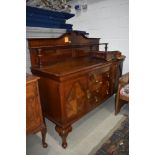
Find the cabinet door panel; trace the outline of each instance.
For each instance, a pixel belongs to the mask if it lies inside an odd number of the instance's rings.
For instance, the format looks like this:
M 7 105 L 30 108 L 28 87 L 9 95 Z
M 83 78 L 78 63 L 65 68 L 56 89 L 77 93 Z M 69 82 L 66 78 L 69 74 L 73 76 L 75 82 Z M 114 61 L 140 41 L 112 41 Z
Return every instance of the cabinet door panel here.
M 86 97 L 87 83 L 87 78 L 84 76 L 73 80 L 70 80 L 64 83 L 64 93 L 65 111 L 65 115 L 67 119 L 71 120 L 78 117 L 84 113 L 85 113 L 86 109 L 87 95 Z
M 31 132 L 32 131 L 36 128 L 39 127 L 42 121 L 41 109 L 39 100 L 38 96 L 38 92 L 37 87 L 35 84 L 27 84 L 27 89 L 26 104 L 26 128 L 27 132 Z

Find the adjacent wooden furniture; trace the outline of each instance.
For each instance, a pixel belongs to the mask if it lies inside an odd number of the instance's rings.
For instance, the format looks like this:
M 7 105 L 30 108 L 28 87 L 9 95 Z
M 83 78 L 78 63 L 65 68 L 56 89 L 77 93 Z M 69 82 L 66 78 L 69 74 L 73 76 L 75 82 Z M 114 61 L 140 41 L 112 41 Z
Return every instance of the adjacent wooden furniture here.
M 42 112 L 40 102 L 40 98 L 38 88 L 38 81 L 39 77 L 37 77 L 30 75 L 27 74 L 26 77 L 26 132 L 27 134 L 31 134 L 35 133 L 39 131 L 41 131 L 42 137 L 42 143 L 44 148 L 48 147 L 47 146 L 47 144 L 45 142 L 46 129 L 45 122 L 43 120 Z
M 107 43 L 99 43 L 99 38 L 88 38 L 81 34 L 77 32 L 73 32 L 65 34 L 59 38 L 28 39 L 30 52 L 31 62 L 31 70 L 34 75 L 40 76 L 39 85 L 42 104 L 44 114 L 48 119 L 56 124 L 56 130 L 62 138 L 62 144 L 63 148 L 67 148 L 67 143 L 66 139 L 68 134 L 72 129 L 72 124 L 83 116 L 87 113 L 92 110 L 115 93 L 117 88 L 118 80 L 122 73 L 122 67 L 124 58 L 119 51 L 107 52 Z M 99 51 L 99 45 L 101 44 L 105 46 L 105 51 Z
M 120 92 L 122 91 L 120 90 L 124 91 L 126 91 L 122 89 L 124 88 L 123 87 L 128 85 L 129 83 L 129 73 L 127 73 L 123 75 L 122 74 L 122 78 L 121 76 L 119 80 L 118 88 L 115 98 L 115 115 L 120 112 L 121 107 L 122 105 L 121 100 L 129 102 L 129 96 L 128 92 L 126 93 L 124 92 L 124 94 Z

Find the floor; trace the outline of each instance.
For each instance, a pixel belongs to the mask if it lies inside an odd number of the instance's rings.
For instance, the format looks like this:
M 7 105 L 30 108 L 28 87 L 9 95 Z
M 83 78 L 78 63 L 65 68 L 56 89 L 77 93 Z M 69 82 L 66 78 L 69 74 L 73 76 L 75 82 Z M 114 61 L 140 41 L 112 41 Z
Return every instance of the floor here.
M 55 130 L 55 125 L 51 122 L 46 119 L 47 128 L 47 132 L 46 141 L 48 143 L 48 147 L 47 148 L 43 148 L 41 144 L 41 137 L 40 133 L 34 134 L 36 135 L 27 136 L 27 140 L 26 145 L 27 155 L 86 155 L 90 154 L 95 147 L 106 137 L 111 130 L 115 128 L 118 124 L 119 123 L 123 121 L 125 117 L 124 114 L 128 114 L 129 110 L 128 104 L 123 106 L 121 111 L 116 117 L 114 114 L 114 97 L 112 97 L 108 99 L 108 100 L 88 114 L 72 125 L 73 129 L 71 133 L 70 133 L 67 138 L 68 146 L 65 150 L 61 146 L 61 140 L 59 136 Z

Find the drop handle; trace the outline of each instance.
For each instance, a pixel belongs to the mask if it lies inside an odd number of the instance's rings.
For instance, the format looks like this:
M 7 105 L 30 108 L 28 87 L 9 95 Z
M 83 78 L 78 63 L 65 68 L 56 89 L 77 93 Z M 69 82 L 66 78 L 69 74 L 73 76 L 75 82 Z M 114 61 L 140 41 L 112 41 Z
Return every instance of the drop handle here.
M 98 102 L 98 99 L 95 95 L 95 101 Z
M 90 99 L 91 97 L 91 95 L 90 90 L 87 90 L 87 99 Z
M 96 80 L 95 82 L 101 84 L 104 82 Z
M 109 91 L 107 89 L 106 92 L 107 96 L 109 93 Z

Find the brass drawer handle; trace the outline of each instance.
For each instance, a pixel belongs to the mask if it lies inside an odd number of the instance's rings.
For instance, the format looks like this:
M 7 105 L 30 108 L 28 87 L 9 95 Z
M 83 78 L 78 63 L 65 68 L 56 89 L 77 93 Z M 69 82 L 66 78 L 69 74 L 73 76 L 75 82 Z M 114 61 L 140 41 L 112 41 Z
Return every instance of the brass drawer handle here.
M 98 102 L 98 99 L 95 95 L 95 101 Z
M 106 92 L 107 96 L 109 93 L 109 91 L 107 89 Z
M 87 90 L 87 99 L 90 99 L 91 97 L 91 95 L 90 90 Z

